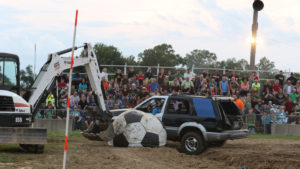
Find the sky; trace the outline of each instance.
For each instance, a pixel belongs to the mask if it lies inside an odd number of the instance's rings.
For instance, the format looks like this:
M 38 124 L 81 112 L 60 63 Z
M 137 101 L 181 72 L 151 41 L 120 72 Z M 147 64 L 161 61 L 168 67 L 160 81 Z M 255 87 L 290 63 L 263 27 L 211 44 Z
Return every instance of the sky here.
M 250 45 L 251 29 L 253 13 L 252 4 L 254 0 L 125 0 L 51 0 L 0 0 L 0 52 L 16 53 L 20 58 L 22 68 L 34 63 L 34 44 L 37 44 L 37 71 L 46 62 L 48 54 L 68 48 L 72 46 L 75 10 L 79 10 L 76 45 L 80 45 L 86 42 L 94 44 L 98 42 L 116 46 L 124 56 L 136 56 L 144 50 L 163 43 L 171 44 L 177 53 L 184 57 L 188 53 L 195 49 L 206 49 L 217 54 L 219 60 L 223 60 L 228 58 L 245 59 L 249 61 L 250 57 Z M 300 51 L 300 14 L 299 10 L 300 0 L 263 0 L 265 6 L 263 10 L 259 12 L 258 23 L 258 35 L 263 41 L 257 45 L 256 63 L 264 56 L 275 62 L 276 68 L 288 71 L 300 72 L 300 61 L 298 60 Z

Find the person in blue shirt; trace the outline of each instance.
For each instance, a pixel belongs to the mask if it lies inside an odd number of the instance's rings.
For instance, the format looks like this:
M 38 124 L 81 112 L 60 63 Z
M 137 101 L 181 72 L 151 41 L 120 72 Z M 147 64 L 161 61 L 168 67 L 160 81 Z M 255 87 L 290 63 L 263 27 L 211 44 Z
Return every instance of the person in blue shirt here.
M 287 122 L 286 112 L 284 110 L 284 106 L 280 106 L 278 111 L 276 113 L 276 122 L 280 124 L 283 124 Z
M 151 89 L 151 92 L 155 92 L 156 87 L 159 91 L 160 87 L 158 83 L 157 83 L 155 78 L 152 78 L 151 83 L 149 85 Z
M 81 93 L 86 93 L 87 91 L 87 87 L 88 87 L 85 81 L 85 79 L 82 79 L 81 83 L 79 84 L 78 93 L 83 94 Z
M 149 104 L 151 104 L 152 110 L 151 114 L 152 113 L 153 115 L 157 115 L 156 114 L 161 112 L 161 109 L 160 108 L 156 106 L 156 102 L 154 100 Z
M 264 127 L 264 133 L 266 134 L 270 134 L 271 132 L 271 117 L 270 113 L 267 112 L 269 111 L 264 111 L 263 115 L 261 117 L 262 126 Z

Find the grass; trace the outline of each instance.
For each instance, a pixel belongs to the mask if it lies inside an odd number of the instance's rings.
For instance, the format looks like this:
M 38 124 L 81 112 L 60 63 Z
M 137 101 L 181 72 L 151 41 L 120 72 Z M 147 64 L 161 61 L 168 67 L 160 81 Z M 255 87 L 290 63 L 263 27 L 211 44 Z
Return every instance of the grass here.
M 48 131 L 47 134 L 47 138 L 50 139 L 64 139 L 65 133 L 66 132 L 54 132 Z M 76 139 L 83 138 L 83 137 L 79 131 L 72 131 L 74 132 L 69 132 L 68 137 L 70 139 Z
M 278 136 L 263 134 L 252 134 L 247 136 L 249 137 L 247 138 L 254 139 L 285 139 L 296 140 L 300 140 L 300 136 Z
M 55 154 L 60 151 L 63 151 L 64 141 L 63 143 L 65 133 L 63 132 L 49 132 L 48 130 L 47 134 L 47 138 L 49 140 L 46 146 L 45 144 L 45 149 L 43 154 L 25 153 L 20 150 L 18 145 L 16 144 L 0 144 L 0 163 L 15 163 L 25 161 L 29 161 L 33 160 L 37 158 L 43 159 L 48 155 Z M 69 132 L 69 140 L 76 140 L 85 139 L 81 134 L 80 132 L 76 131 L 74 132 Z M 52 142 L 51 140 L 55 140 L 57 141 Z

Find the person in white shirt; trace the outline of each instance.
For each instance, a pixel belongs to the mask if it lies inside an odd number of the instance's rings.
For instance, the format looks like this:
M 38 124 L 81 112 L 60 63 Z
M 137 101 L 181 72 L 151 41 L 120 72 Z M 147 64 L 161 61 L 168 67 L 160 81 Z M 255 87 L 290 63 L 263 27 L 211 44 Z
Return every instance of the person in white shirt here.
M 195 78 L 195 75 L 192 71 L 191 73 L 191 68 L 188 68 L 186 73 L 184 73 L 184 79 L 186 79 L 186 77 L 189 77 L 190 82 L 193 78 L 194 76 Z
M 101 78 L 105 77 L 103 78 L 107 79 L 105 80 L 108 81 L 108 77 L 107 68 L 103 68 L 102 72 L 101 73 Z

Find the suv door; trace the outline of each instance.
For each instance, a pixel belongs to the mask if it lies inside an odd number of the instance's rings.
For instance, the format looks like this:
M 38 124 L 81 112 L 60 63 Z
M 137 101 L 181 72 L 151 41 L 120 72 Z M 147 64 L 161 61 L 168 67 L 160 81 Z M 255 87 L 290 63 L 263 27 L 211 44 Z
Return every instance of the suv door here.
M 177 137 L 177 129 L 178 131 L 180 125 L 186 122 L 194 121 L 195 114 L 194 116 L 193 112 L 193 108 L 192 105 L 189 100 L 189 98 L 169 98 L 166 106 L 164 114 L 162 120 L 163 123 L 166 128 L 167 132 L 167 135 L 169 139 L 176 137 Z

